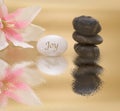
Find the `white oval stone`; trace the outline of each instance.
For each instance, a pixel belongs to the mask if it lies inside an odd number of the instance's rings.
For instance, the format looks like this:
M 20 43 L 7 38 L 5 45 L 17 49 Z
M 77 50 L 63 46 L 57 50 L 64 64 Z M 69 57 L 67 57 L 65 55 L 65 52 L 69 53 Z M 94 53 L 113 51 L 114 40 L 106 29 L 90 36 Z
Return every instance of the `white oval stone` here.
M 49 35 L 47 36 L 46 36 L 42 38 L 38 41 L 37 46 L 38 51 L 44 55 L 49 56 L 56 56 L 60 55 L 65 52 L 68 46 L 67 42 L 63 37 L 56 35 Z

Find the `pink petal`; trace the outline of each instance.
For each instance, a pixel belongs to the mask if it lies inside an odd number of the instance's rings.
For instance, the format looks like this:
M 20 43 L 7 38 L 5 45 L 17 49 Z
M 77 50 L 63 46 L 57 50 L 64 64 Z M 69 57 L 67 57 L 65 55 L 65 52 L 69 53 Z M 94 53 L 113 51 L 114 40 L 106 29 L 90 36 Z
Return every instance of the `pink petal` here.
M 14 85 L 15 85 L 14 89 L 16 86 L 16 88 L 20 89 L 24 90 L 22 89 L 26 89 L 26 84 L 24 84 L 24 83 L 19 81 L 15 81 Z
M 24 41 L 28 41 L 26 42 L 33 41 L 38 41 L 44 31 L 44 29 L 39 26 L 31 24 L 31 25 L 28 26 L 28 27 L 21 31 L 22 36 Z
M 39 99 L 35 94 L 31 88 L 26 85 L 27 86 L 23 89 L 18 88 L 18 89 L 11 91 L 10 90 L 7 94 L 7 96 L 15 100 L 16 101 L 17 101 L 24 104 L 31 105 L 39 105 L 40 104 L 40 100 Z
M 21 15 L 19 14 L 23 12 L 19 9 L 18 10 L 14 11 L 16 12 L 10 13 L 5 17 L 5 20 L 10 21 L 15 21 L 15 17 L 18 17 L 16 16 Z
M 18 46 L 24 48 L 33 48 L 33 46 L 28 44 L 28 43 L 23 42 L 12 39 L 11 42 L 16 46 Z
M 0 0 L 0 7 L 4 2 L 4 0 Z
M 6 28 L 4 31 L 6 35 L 6 38 L 11 41 L 11 39 L 16 39 L 14 40 L 22 41 L 23 40 L 21 35 L 16 31 L 14 29 Z
M 22 73 L 23 75 L 23 69 L 21 67 L 20 69 L 14 70 L 13 74 L 16 78 L 17 75 L 17 77 L 21 75 Z
M 0 18 L 3 18 L 8 15 L 8 12 L 7 7 L 4 3 L 3 0 L 0 0 Z
M 23 81 L 31 86 L 33 86 L 40 85 L 40 84 L 45 82 L 45 79 L 40 75 L 38 70 L 33 69 L 29 68 L 25 68 L 24 73 L 25 74 L 21 75 L 21 78 Z
M 3 107 L 7 105 L 8 100 L 6 96 L 2 94 L 0 94 L 0 107 Z
M 2 80 L 5 76 L 6 69 L 8 68 L 8 64 L 4 61 L 0 59 L 0 80 Z
M 23 8 L 16 11 L 20 13 L 16 16 L 15 15 L 15 19 L 17 22 L 21 22 L 21 21 L 27 24 L 30 24 L 32 21 L 37 15 L 40 11 L 40 7 L 30 7 L 26 8 Z M 16 15 L 16 12 L 15 13 Z
M 6 91 L 5 94 L 7 97 L 12 99 L 16 101 L 19 101 L 19 97 L 16 95 L 15 95 L 13 91 Z
M 23 62 L 19 62 L 21 63 L 14 64 L 12 69 L 13 71 L 19 69 L 23 69 L 23 70 L 27 67 L 33 65 L 34 62 L 32 61 L 25 61 Z
M 27 27 L 29 23 L 24 21 L 19 21 L 19 22 L 12 20 L 8 19 L 10 20 L 6 20 L 8 25 L 8 27 L 9 29 L 11 25 L 13 27 L 11 28 L 18 29 L 23 29 Z M 4 24 L 0 24 L 1 27 L 4 27 L 2 25 Z
M 2 50 L 6 48 L 7 46 L 8 48 L 8 42 L 6 40 L 5 34 L 4 33 L 0 31 L 0 50 Z
M 17 22 L 13 23 L 15 28 L 18 29 L 22 29 L 26 28 L 29 23 L 24 21 L 19 21 L 21 22 Z
M 11 82 L 12 83 L 16 81 L 23 73 L 23 70 L 22 69 L 18 69 L 14 71 L 10 71 L 12 70 L 9 68 L 7 68 L 6 71 L 5 76 L 6 74 L 6 76 L 5 80 Z

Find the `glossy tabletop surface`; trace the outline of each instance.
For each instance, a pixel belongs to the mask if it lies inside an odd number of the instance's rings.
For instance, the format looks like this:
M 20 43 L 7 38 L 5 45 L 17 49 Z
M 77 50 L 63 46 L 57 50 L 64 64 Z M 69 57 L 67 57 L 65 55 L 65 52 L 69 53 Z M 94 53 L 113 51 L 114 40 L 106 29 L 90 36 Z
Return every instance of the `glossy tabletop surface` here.
M 36 42 L 29 42 L 35 47 L 32 49 L 24 49 L 19 47 L 15 47 L 11 44 L 9 47 L 2 51 L 0 51 L 0 66 L 1 68 L 3 63 L 8 64 L 11 70 L 16 66 L 22 66 L 24 73 L 23 80 L 27 79 L 26 80 L 28 84 L 30 83 L 29 87 L 31 87 L 35 94 L 39 98 L 41 105 L 26 105 L 18 102 L 8 98 L 8 103 L 5 108 L 1 107 L 0 111 L 62 111 L 119 111 L 120 109 L 120 86 L 119 88 L 120 82 L 120 59 L 119 61 L 120 53 L 120 4 L 119 0 L 104 1 L 104 0 L 99 1 L 91 0 L 91 2 L 88 0 L 80 1 L 82 0 L 5 0 L 6 4 L 11 12 L 12 11 L 20 7 L 25 7 L 33 5 L 38 5 L 42 7 L 40 14 L 36 17 L 33 23 L 42 27 L 46 30 L 45 31 L 40 38 L 46 35 L 53 34 L 59 35 L 63 37 L 67 40 L 68 44 L 68 48 L 65 53 L 60 56 L 56 57 L 48 57 L 44 56 L 37 51 L 36 46 Z M 103 67 L 103 71 L 99 75 L 89 76 L 81 78 L 80 84 L 84 84 L 82 87 L 76 86 L 76 81 L 72 75 L 74 70 L 77 66 L 74 63 L 77 55 L 74 50 L 74 46 L 75 42 L 72 38 L 72 34 L 74 31 L 72 24 L 72 20 L 76 17 L 81 15 L 88 15 L 93 17 L 97 19 L 100 23 L 102 27 L 102 31 L 100 33 L 104 40 L 102 44 L 98 45 L 100 52 L 100 59 L 98 64 Z M 82 92 L 78 95 L 77 90 Z M 25 97 L 22 97 L 27 99 L 27 92 Z M 87 86 L 88 87 L 84 87 L 86 82 Z

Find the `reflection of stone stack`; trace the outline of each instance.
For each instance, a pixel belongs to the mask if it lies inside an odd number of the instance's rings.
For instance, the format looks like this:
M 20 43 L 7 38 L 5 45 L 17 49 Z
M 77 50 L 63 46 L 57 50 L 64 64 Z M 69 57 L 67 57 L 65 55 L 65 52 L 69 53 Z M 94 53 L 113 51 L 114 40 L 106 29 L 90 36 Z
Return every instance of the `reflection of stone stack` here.
M 100 54 L 99 49 L 96 45 L 100 44 L 104 40 L 97 34 L 101 31 L 101 27 L 98 21 L 95 19 L 89 16 L 79 16 L 81 17 L 76 17 L 73 21 L 73 26 L 75 30 L 75 32 L 73 34 L 73 39 L 78 43 L 74 45 L 74 49 L 78 56 L 75 60 L 74 62 L 77 67 L 77 70 L 76 68 L 74 72 L 73 70 L 73 77 L 75 78 L 75 82 L 73 84 L 73 89 L 75 92 L 83 95 L 90 94 L 96 90 L 99 86 L 101 82 L 100 81 L 99 76 L 97 75 L 101 73 L 102 67 L 98 65 L 97 66 L 97 62 L 99 58 Z

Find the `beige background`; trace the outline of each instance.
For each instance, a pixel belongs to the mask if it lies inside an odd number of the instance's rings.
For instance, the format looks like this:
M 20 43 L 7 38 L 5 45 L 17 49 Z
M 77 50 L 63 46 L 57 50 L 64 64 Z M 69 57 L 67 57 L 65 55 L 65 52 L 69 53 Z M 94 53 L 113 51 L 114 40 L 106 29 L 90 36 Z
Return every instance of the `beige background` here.
M 43 104 L 40 106 L 35 107 L 22 105 L 13 101 L 10 101 L 7 107 L 7 111 L 114 111 L 119 111 L 120 109 L 120 59 L 119 61 L 120 55 L 120 0 L 98 0 L 100 1 L 94 0 L 5 0 L 6 3 L 10 11 L 12 11 L 20 7 L 24 7 L 34 5 L 39 5 L 42 9 L 40 13 L 33 22 L 34 23 L 41 26 L 46 29 L 43 35 L 51 34 L 55 34 L 63 36 L 68 42 L 69 47 L 67 51 L 62 55 L 67 59 L 68 63 L 68 67 L 65 72 L 65 73 L 60 76 L 51 77 L 47 76 L 40 72 L 43 76 L 46 79 L 47 83 L 34 88 L 35 92 L 40 98 Z M 88 15 L 92 16 L 97 19 L 101 23 L 102 27 L 102 32 L 101 30 L 100 35 L 104 38 L 104 42 L 99 47 L 101 51 L 101 59 L 99 64 L 104 67 L 104 73 L 100 76 L 104 83 L 100 91 L 93 96 L 85 97 L 73 93 L 71 86 L 73 79 L 71 75 L 71 72 L 74 66 L 72 61 L 75 57 L 75 53 L 73 49 L 73 44 L 75 43 L 72 38 L 73 29 L 72 26 L 72 22 L 73 18 L 82 15 Z M 26 50 L 18 50 L 15 48 L 9 50 L 13 50 L 11 51 L 6 50 L 0 53 L 1 58 L 7 61 L 11 64 L 24 60 L 29 60 L 34 59 L 40 56 L 36 50 L 29 50 L 25 53 Z M 12 53 L 17 50 L 20 54 L 19 56 Z M 12 60 L 13 55 L 16 57 Z M 6 55 L 8 52 L 11 55 Z

